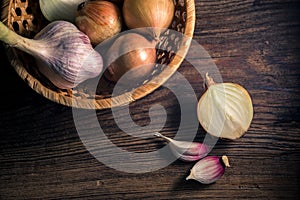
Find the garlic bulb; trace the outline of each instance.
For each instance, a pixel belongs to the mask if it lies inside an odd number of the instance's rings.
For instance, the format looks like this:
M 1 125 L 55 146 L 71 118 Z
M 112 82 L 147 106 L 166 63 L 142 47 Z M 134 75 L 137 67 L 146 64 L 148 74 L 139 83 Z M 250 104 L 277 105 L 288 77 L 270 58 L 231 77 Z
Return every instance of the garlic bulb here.
M 198 160 L 205 157 L 208 153 L 210 149 L 209 146 L 206 145 L 198 142 L 191 142 L 174 140 L 174 139 L 167 137 L 159 133 L 155 133 L 154 135 L 158 137 L 160 137 L 170 142 L 170 147 L 175 156 L 177 156 L 180 160 L 189 162 Z
M 78 5 L 86 0 L 39 0 L 39 3 L 41 11 L 44 16 L 47 20 L 51 22 L 57 20 L 65 20 L 70 22 L 74 22 L 75 20 Z
M 216 156 L 208 156 L 202 159 L 195 164 L 191 170 L 190 175 L 185 179 L 188 180 L 192 179 L 204 184 L 210 184 L 215 182 L 222 177 L 225 172 L 225 167 L 230 167 L 228 157 L 224 155 L 225 156 L 220 157 Z
M 46 76 L 56 87 L 63 89 L 69 89 L 90 78 L 93 78 L 99 75 L 102 70 L 103 66 L 102 56 L 91 46 L 89 38 L 85 34 L 78 30 L 76 26 L 69 22 L 65 21 L 56 21 L 49 24 L 43 29 L 32 39 L 22 37 L 6 27 L 1 21 L 0 24 L 0 40 L 31 55 L 36 59 L 40 72 Z
M 213 79 L 206 74 L 206 80 L 208 88 L 206 92 L 203 94 L 198 103 L 197 112 L 199 121 L 203 128 L 210 134 L 214 136 L 229 139 L 235 139 L 239 138 L 249 129 L 253 116 L 253 107 L 251 98 L 249 94 L 246 89 L 241 86 L 237 84 L 231 83 L 214 83 Z
M 101 0 L 93 0 L 95 1 L 88 0 L 78 6 L 78 13 L 76 18 L 75 23 L 79 29 L 87 35 L 90 39 L 93 45 L 96 45 L 109 38 L 110 38 L 120 32 L 122 27 L 121 14 L 119 8 L 114 4 L 110 2 Z
M 158 39 L 162 28 L 168 28 L 172 21 L 174 15 L 175 7 L 173 0 L 125 0 L 123 6 L 123 13 L 125 24 L 131 29 L 146 27 L 151 27 L 148 30 L 150 34 L 154 39 Z
M 149 41 L 143 36 L 137 33 L 127 32 L 116 39 L 108 50 L 105 55 L 107 69 L 104 74 L 106 78 L 114 82 L 119 82 L 128 85 L 134 84 L 143 80 L 152 70 L 156 61 L 156 51 L 155 47 L 156 43 L 153 41 Z

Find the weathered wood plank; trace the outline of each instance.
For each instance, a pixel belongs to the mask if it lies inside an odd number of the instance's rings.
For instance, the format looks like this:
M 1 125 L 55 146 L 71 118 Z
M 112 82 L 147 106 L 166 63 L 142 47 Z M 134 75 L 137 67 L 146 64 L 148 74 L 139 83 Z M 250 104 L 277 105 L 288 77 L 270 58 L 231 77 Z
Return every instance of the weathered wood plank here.
M 211 153 L 217 155 L 227 154 L 230 159 L 232 167 L 227 169 L 224 176 L 214 184 L 208 186 L 185 180 L 193 164 L 176 161 L 163 169 L 143 174 L 130 174 L 114 170 L 97 161 L 87 150 L 79 137 L 73 120 L 72 109 L 51 102 L 32 91 L 16 74 L 9 65 L 2 46 L 0 52 L 1 68 L 2 102 L 0 109 L 0 199 L 153 199 L 295 199 L 299 194 L 300 117 L 299 110 L 300 91 L 299 87 L 300 73 L 300 44 L 298 36 L 300 32 L 299 11 L 299 2 L 290 0 L 284 1 L 277 0 L 267 1 L 208 0 L 196 1 L 197 19 L 194 39 L 208 51 L 218 67 L 224 81 L 232 81 L 240 84 L 247 88 L 252 97 L 254 106 L 254 120 L 245 136 L 235 141 L 219 141 Z M 152 112 L 155 117 L 151 122 L 149 116 L 149 108 L 158 103 L 166 108 L 167 120 L 163 130 L 166 135 L 174 136 L 180 125 L 180 106 L 174 94 L 166 88 L 162 87 L 145 98 L 130 105 L 130 115 L 139 126 L 156 125 L 160 123 L 161 112 Z M 156 150 L 165 145 L 154 138 L 138 138 L 129 136 L 119 129 L 110 110 L 102 110 L 95 112 L 99 122 L 110 140 L 123 149 L 133 152 L 147 152 Z M 178 71 L 190 82 L 198 98 L 203 94 L 202 79 L 189 62 L 185 61 Z M 87 129 L 94 133 L 94 126 L 90 121 L 91 113 L 80 117 Z M 205 133 L 200 126 L 195 139 L 201 141 Z M 99 151 L 109 151 L 109 149 L 103 149 L 99 143 Z M 151 165 L 153 161 L 149 160 L 145 163 Z M 197 53 L 190 55 L 197 59 Z

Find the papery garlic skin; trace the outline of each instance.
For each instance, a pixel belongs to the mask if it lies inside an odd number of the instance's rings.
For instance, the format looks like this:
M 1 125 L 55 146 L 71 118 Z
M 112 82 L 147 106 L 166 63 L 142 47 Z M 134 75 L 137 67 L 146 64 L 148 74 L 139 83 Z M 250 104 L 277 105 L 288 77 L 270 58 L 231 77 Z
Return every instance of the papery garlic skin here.
M 207 145 L 203 144 L 199 142 L 191 142 L 174 140 L 174 139 L 167 137 L 159 133 L 155 133 L 154 135 L 158 137 L 160 137 L 170 142 L 169 144 L 172 151 L 174 155 L 180 159 L 180 160 L 189 162 L 196 161 L 200 159 L 205 157 L 209 152 L 210 151 L 210 147 Z
M 77 11 L 77 8 L 79 4 L 85 1 L 86 0 L 39 0 L 40 9 L 41 9 L 43 15 L 48 21 L 52 22 L 58 20 L 65 20 L 74 23 Z
M 47 50 L 36 55 L 39 64 L 38 65 L 39 69 L 53 84 L 62 89 L 67 89 L 75 87 L 80 83 L 88 79 L 93 78 L 99 75 L 103 68 L 103 63 L 102 56 L 92 48 L 88 37 L 83 33 L 77 29 L 75 25 L 65 21 L 55 21 L 48 25 L 33 38 L 47 45 Z
M 225 172 L 225 167 L 230 167 L 228 157 L 224 155 L 224 156 L 221 157 L 217 156 L 208 156 L 202 159 L 195 164 L 191 170 L 190 175 L 185 179 L 188 180 L 192 179 L 204 184 L 210 184 L 215 182 L 222 177 Z
M 244 135 L 249 128 L 251 124 L 253 117 L 253 106 L 251 98 L 249 94 L 246 89 L 239 85 L 234 83 L 214 83 L 210 77 L 206 77 L 210 82 L 207 91 L 203 94 L 198 103 L 197 111 L 198 119 L 203 128 L 210 134 L 216 137 L 224 138 L 229 139 L 235 139 L 239 138 Z

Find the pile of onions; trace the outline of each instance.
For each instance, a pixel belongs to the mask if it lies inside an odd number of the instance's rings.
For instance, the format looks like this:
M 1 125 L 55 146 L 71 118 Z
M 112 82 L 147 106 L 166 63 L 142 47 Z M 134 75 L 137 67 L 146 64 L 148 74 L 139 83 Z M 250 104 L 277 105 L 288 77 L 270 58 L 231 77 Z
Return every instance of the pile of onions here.
M 169 27 L 173 18 L 175 7 L 173 0 L 124 0 L 122 11 L 125 24 L 130 29 L 136 29 L 136 33 L 128 33 L 116 39 L 106 54 L 108 68 L 104 74 L 106 78 L 114 82 L 122 81 L 122 84 L 126 84 L 131 85 L 142 81 L 146 76 L 150 74 L 156 61 L 156 50 L 155 48 L 156 44 L 159 40 L 161 29 Z M 152 41 L 145 39 L 150 37 Z M 130 47 L 133 51 L 128 52 Z
M 173 0 L 68 0 L 39 0 L 42 12 L 49 21 L 64 20 L 71 22 L 88 37 L 93 47 L 95 47 L 103 42 L 110 41 L 112 45 L 107 51 L 103 58 L 108 67 L 104 74 L 107 79 L 114 82 L 122 81 L 125 84 L 132 85 L 142 81 L 152 71 L 156 61 L 156 45 L 159 40 L 162 29 L 168 28 L 172 21 L 175 9 L 175 5 Z M 125 34 L 119 37 L 114 37 L 122 31 L 128 29 L 139 29 L 132 33 Z M 141 44 L 143 46 L 136 47 Z

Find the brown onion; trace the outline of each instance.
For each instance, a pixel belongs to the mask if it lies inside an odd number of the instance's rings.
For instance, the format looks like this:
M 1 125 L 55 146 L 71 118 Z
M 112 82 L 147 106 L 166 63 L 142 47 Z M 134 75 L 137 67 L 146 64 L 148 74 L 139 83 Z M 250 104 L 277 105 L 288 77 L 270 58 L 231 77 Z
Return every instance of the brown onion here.
M 89 0 L 84 2 L 78 6 L 78 13 L 75 22 L 79 29 L 87 35 L 90 39 L 92 44 L 96 45 L 107 39 L 108 39 L 115 35 L 121 31 L 122 25 L 121 14 L 119 8 L 113 3 L 108 1 L 98 0 Z
M 122 35 L 115 40 L 112 45 L 107 52 L 105 57 L 108 67 L 104 74 L 106 78 L 114 82 L 122 81 L 123 84 L 131 85 L 140 81 L 141 81 L 152 71 L 156 61 L 156 55 L 155 42 L 147 40 L 145 37 L 137 33 L 133 33 L 129 32 Z M 125 73 L 127 76 L 122 77 Z
M 149 31 L 152 36 L 157 40 L 160 35 L 161 29 L 169 27 L 172 21 L 174 14 L 175 6 L 173 0 L 124 0 L 123 11 L 123 15 L 125 23 L 129 29 L 133 29 L 138 28 L 151 27 Z

